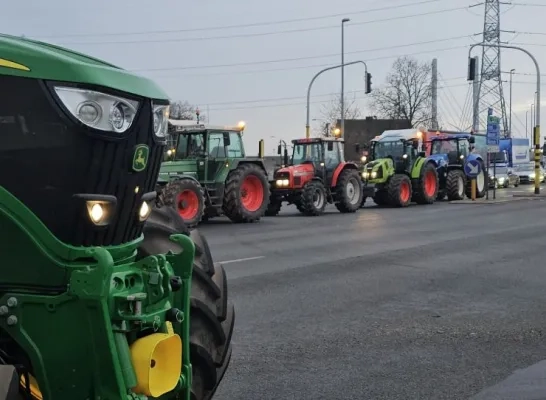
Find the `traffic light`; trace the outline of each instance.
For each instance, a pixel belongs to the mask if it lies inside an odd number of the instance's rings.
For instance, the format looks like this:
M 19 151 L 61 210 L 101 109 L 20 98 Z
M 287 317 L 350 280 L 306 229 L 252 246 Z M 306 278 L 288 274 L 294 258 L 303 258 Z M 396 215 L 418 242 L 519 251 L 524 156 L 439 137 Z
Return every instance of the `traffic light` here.
M 467 80 L 469 81 L 473 81 L 475 80 L 476 58 L 469 58 L 468 71 Z
M 365 93 L 368 94 L 372 91 L 372 76 L 370 73 L 366 72 L 366 88 Z

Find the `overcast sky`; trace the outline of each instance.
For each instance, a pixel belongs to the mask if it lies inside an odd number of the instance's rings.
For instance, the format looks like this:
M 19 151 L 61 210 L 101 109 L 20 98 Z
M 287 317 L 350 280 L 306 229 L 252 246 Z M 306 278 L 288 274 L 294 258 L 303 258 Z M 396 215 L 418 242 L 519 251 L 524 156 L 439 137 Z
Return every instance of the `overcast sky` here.
M 279 138 L 287 140 L 303 135 L 305 124 L 305 96 L 310 79 L 320 69 L 340 63 L 340 22 L 343 17 L 351 18 L 345 29 L 346 62 L 362 59 L 367 62 L 375 89 L 381 84 L 397 56 L 411 54 L 424 63 L 438 57 L 440 121 L 446 129 L 469 124 L 470 119 L 460 120 L 468 113 L 466 72 L 468 46 L 480 40 L 481 36 L 467 37 L 483 30 L 484 5 L 454 11 L 477 2 L 469 0 L 312 0 L 279 0 L 272 2 L 245 0 L 215 1 L 131 0 L 79 2 L 64 0 L 28 0 L 3 4 L 0 16 L 0 25 L 4 33 L 27 36 L 57 43 L 98 57 L 153 78 L 167 91 L 173 100 L 185 100 L 198 105 L 204 114 L 209 110 L 211 123 L 226 125 L 246 121 L 245 143 L 251 153 L 257 151 L 257 140 L 266 139 L 266 151 L 271 152 Z M 546 8 L 531 4 L 546 4 L 544 0 L 516 0 L 512 6 L 503 5 L 501 19 L 502 29 L 519 33 L 503 33 L 503 39 L 523 46 L 535 54 L 546 76 L 546 30 L 543 26 Z M 508 49 L 502 52 L 503 72 L 515 68 L 513 91 L 513 131 L 516 136 L 525 136 L 525 118 L 533 99 L 535 75 L 533 63 L 524 55 Z M 340 70 L 321 75 L 312 90 L 311 118 L 322 118 L 321 110 L 340 89 Z M 345 91 L 357 99 L 363 115 L 369 115 L 364 93 L 363 68 L 356 64 L 346 68 Z M 509 84 L 504 84 L 507 105 L 509 100 Z M 503 74 L 504 80 L 509 81 L 509 74 Z M 476 48 L 475 55 L 482 55 Z

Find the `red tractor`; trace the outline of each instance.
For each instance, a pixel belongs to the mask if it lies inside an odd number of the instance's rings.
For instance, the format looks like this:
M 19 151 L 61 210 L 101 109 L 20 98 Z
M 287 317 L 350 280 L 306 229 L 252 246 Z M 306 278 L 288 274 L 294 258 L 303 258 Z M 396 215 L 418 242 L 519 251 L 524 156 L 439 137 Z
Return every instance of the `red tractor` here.
M 272 216 L 279 214 L 283 202 L 296 205 L 299 211 L 305 215 L 314 216 L 322 214 L 327 203 L 333 203 L 341 213 L 355 213 L 359 208 L 364 194 L 357 164 L 344 161 L 343 140 L 332 138 L 308 138 L 293 140 L 293 154 L 290 160 L 285 160 L 286 167 L 277 170 L 272 184 L 270 202 L 265 215 Z

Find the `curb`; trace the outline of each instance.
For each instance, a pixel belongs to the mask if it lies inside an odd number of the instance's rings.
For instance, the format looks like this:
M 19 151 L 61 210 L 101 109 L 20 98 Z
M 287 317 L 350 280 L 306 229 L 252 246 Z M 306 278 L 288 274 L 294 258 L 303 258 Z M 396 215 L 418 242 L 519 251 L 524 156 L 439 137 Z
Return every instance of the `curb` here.
M 541 200 L 546 199 L 546 195 L 544 196 L 524 196 L 526 195 L 518 196 L 514 195 L 514 198 L 505 199 L 485 200 L 482 199 L 474 201 L 470 200 L 466 200 L 450 201 L 449 204 L 476 205 L 491 205 L 508 203 L 517 201 L 528 200 Z

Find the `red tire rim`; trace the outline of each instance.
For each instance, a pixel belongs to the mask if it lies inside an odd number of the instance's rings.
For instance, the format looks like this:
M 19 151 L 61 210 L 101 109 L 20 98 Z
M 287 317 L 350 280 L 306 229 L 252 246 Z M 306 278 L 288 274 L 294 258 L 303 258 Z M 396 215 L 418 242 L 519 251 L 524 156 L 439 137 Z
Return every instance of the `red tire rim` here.
M 190 190 L 182 190 L 177 197 L 178 212 L 181 217 L 185 220 L 191 221 L 196 217 L 199 211 L 199 197 L 194 191 Z
M 400 185 L 400 200 L 404 203 L 408 202 L 410 200 L 411 192 L 409 183 L 407 181 L 403 181 Z
M 244 180 L 241 187 L 241 199 L 242 205 L 246 210 L 250 212 L 254 212 L 258 210 L 263 205 L 264 199 L 264 187 L 260 179 L 253 175 L 248 175 Z
M 424 181 L 425 191 L 426 195 L 430 197 L 435 195 L 437 183 L 436 181 L 436 177 L 433 171 L 428 171 L 425 175 L 425 183 Z

